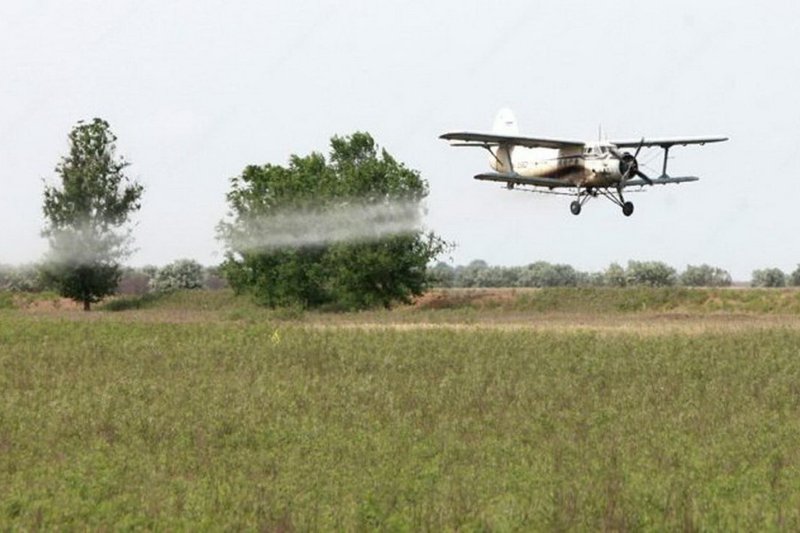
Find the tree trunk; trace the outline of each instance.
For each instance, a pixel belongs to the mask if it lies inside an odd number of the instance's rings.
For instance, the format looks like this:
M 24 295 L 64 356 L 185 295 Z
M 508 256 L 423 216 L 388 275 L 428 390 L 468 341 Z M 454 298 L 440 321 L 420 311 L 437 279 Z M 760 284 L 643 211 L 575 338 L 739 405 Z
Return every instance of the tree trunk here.
M 84 300 L 83 303 L 83 311 L 87 311 L 86 312 L 90 311 L 90 306 L 91 304 L 89 300 Z

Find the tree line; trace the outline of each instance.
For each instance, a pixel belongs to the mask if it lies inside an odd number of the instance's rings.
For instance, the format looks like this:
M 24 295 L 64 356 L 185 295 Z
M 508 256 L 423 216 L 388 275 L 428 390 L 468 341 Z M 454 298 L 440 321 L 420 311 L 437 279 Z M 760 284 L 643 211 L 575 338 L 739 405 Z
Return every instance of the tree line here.
M 580 287 L 584 286 L 603 287 L 647 286 L 724 287 L 732 285 L 731 276 L 726 270 L 708 265 L 689 265 L 681 272 L 660 261 L 629 261 L 626 268 L 614 262 L 601 272 L 584 272 L 567 265 L 538 261 L 525 266 L 490 266 L 485 260 L 475 260 L 466 265 L 455 266 L 442 262 L 427 267 L 426 274 L 429 286 L 439 288 L 510 288 L 533 287 Z M 163 266 L 123 267 L 116 290 L 119 295 L 138 295 L 195 289 L 216 290 L 230 287 L 221 266 L 204 266 L 192 259 L 180 259 Z M 36 264 L 21 265 L 0 265 L 0 291 L 17 292 L 40 292 L 54 289 L 42 275 L 40 266 Z M 792 273 L 786 273 L 777 268 L 758 269 L 753 272 L 749 283 L 751 287 L 800 287 L 800 264 Z
M 119 280 L 115 288 L 115 294 L 128 295 L 139 295 L 197 289 L 215 290 L 228 287 L 227 281 L 222 274 L 219 266 L 204 266 L 192 259 L 179 259 L 161 267 L 150 265 L 139 267 L 121 266 Z M 47 277 L 42 274 L 42 266 L 38 264 L 27 264 L 23 265 L 0 265 L 0 291 L 37 293 L 48 291 L 57 291 L 57 286 L 53 285 Z
M 441 261 L 428 269 L 433 286 L 448 288 L 576 287 L 581 286 L 601 286 L 614 287 L 637 286 L 665 287 L 674 286 L 699 287 L 730 287 L 733 282 L 730 273 L 721 268 L 705 264 L 688 266 L 680 272 L 662 261 L 628 261 L 626 268 L 617 263 L 611 263 L 605 270 L 597 272 L 584 272 L 566 264 L 556 264 L 540 261 L 523 266 L 490 266 L 485 260 L 475 260 L 466 265 L 452 266 Z M 800 264 L 792 273 L 787 274 L 777 268 L 754 270 L 750 282 L 751 287 L 780 287 L 791 286 L 800 287 Z

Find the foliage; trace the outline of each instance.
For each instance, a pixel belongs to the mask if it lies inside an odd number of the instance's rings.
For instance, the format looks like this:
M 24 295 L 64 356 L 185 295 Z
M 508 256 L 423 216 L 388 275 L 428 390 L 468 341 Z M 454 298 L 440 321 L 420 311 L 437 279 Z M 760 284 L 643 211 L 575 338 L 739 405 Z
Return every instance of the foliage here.
M 555 264 L 539 261 L 521 269 L 516 286 L 523 287 L 553 287 L 576 286 L 578 283 L 579 277 L 574 268 L 568 265 Z
M 479 287 L 497 288 L 502 287 L 516 286 L 518 281 L 518 269 L 508 268 L 497 266 L 488 266 L 485 268 L 474 271 L 474 286 Z
M 429 269 L 429 277 L 435 286 L 468 288 L 477 287 L 497 288 L 504 287 L 555 287 L 606 286 L 613 287 L 636 286 L 674 286 L 678 280 L 675 269 L 661 262 L 645 262 L 629 261 L 627 270 L 614 262 L 603 272 L 582 272 L 569 265 L 538 261 L 523 267 L 513 267 L 491 266 L 484 260 L 475 260 L 467 265 L 453 267 L 441 261 Z M 731 285 L 730 274 L 720 269 L 703 265 L 699 267 L 689 266 L 681 279 L 686 281 L 685 285 L 720 286 Z
M 675 269 L 662 262 L 656 261 L 641 262 L 637 261 L 629 261 L 626 271 L 626 285 L 638 285 L 656 287 L 670 286 L 675 285 L 677 280 Z
M 478 259 L 479 260 L 474 260 L 465 266 L 460 266 L 454 269 L 454 273 L 453 277 L 454 281 L 454 286 L 459 287 L 480 287 L 479 280 L 483 271 L 490 267 L 486 261 Z
M 119 261 L 127 255 L 130 232 L 121 230 L 128 220 L 130 213 L 139 209 L 143 187 L 127 178 L 123 171 L 128 165 L 124 158 L 116 156 L 116 138 L 106 121 L 97 118 L 89 123 L 79 122 L 69 134 L 69 154 L 61 159 L 55 170 L 61 179 L 58 186 L 45 186 L 43 210 L 48 222 L 43 233 L 49 238 L 50 252 L 42 270 L 46 279 L 56 287 L 62 295 L 84 303 L 84 310 L 89 310 L 91 304 L 114 292 L 121 276 Z
M 18 266 L 0 265 L 0 291 L 23 292 L 39 292 L 45 289 L 45 283 L 41 276 L 37 265 L 22 265 Z
M 623 287 L 627 285 L 627 277 L 624 268 L 617 263 L 611 263 L 604 273 L 604 284 L 605 284 L 611 287 Z
M 258 218 L 282 215 L 288 212 L 310 209 L 334 209 L 357 201 L 377 205 L 395 202 L 419 203 L 428 193 L 427 185 L 417 172 L 409 169 L 378 148 L 369 133 L 355 133 L 350 137 L 332 137 L 329 159 L 318 153 L 303 157 L 292 155 L 288 167 L 273 165 L 249 166 L 231 181 L 231 189 L 227 196 L 234 221 L 220 223 L 219 231 L 229 250 L 223 270 L 231 286 L 239 293 L 249 293 L 266 306 L 298 305 L 305 308 L 332 305 L 347 308 L 362 308 L 408 301 L 413 296 L 421 294 L 428 284 L 426 265 L 444 249 L 444 242 L 434 235 L 419 232 L 394 235 L 366 242 L 345 241 L 296 247 L 255 248 L 241 245 L 239 238 L 258 232 Z
M 605 272 L 586 272 L 576 271 L 577 283 L 579 287 L 600 287 L 607 286 Z
M 439 261 L 432 267 L 428 268 L 428 274 L 431 285 L 438 287 L 450 288 L 455 286 L 456 276 L 455 269 L 445 262 Z
M 563 530 L 800 530 L 800 421 L 797 398 L 799 332 L 779 327 L 720 332 L 666 329 L 642 335 L 640 329 L 612 334 L 602 330 L 474 328 L 304 328 L 259 321 L 176 321 L 162 314 L 69 321 L 44 319 L 5 311 L 0 314 L 0 503 L 0 530 L 107 529 L 190 530 Z M 705 291 L 640 288 L 607 293 L 693 293 Z M 182 304 L 200 295 L 187 291 L 164 296 Z M 779 294 L 775 291 L 722 291 L 730 293 Z M 363 315 L 347 315 L 349 323 Z
M 730 274 L 725 270 L 705 264 L 697 266 L 687 265 L 686 270 L 679 276 L 680 284 L 685 286 L 706 287 L 722 287 L 729 286 L 733 283 Z
M 151 265 L 140 267 L 125 267 L 122 271 L 122 275 L 117 288 L 117 294 L 128 296 L 142 296 L 154 290 L 160 290 L 161 285 L 170 286 L 174 288 L 164 290 L 205 288 L 212 290 L 218 290 L 227 288 L 227 281 L 223 278 L 219 266 L 203 267 L 193 260 L 188 260 L 192 266 L 180 267 L 175 271 L 176 262 L 166 267 L 166 272 L 162 272 L 158 267 Z M 182 271 L 183 268 L 188 268 L 191 272 Z M 161 280 L 157 279 L 161 271 Z M 196 272 L 199 266 L 200 272 Z
M 751 286 L 756 287 L 774 288 L 786 286 L 786 277 L 783 271 L 778 268 L 765 268 L 767 269 L 756 270 L 752 272 Z
M 798 265 L 798 267 L 790 274 L 789 279 L 789 285 L 796 287 L 800 286 L 800 265 Z
M 167 292 L 184 289 L 199 289 L 203 287 L 204 283 L 204 268 L 196 261 L 189 259 L 181 259 L 169 264 L 157 271 L 156 276 L 150 280 L 150 288 L 157 292 Z

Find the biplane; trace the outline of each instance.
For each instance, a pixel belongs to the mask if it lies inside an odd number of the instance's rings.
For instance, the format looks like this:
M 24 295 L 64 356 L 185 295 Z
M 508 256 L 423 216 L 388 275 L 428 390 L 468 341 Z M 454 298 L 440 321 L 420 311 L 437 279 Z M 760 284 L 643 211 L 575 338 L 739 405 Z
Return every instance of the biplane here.
M 727 137 L 670 138 L 587 142 L 524 136 L 519 135 L 516 120 L 511 110 L 503 109 L 498 113 L 492 133 L 468 132 L 452 132 L 443 134 L 439 138 L 450 141 L 452 146 L 483 148 L 489 152 L 489 163 L 494 172 L 477 174 L 474 179 L 505 183 L 508 189 L 519 187 L 532 187 L 541 192 L 575 196 L 569 207 L 573 215 L 580 214 L 582 207 L 592 198 L 603 197 L 620 207 L 625 216 L 630 216 L 634 210 L 633 203 L 624 199 L 623 190 L 635 187 L 686 183 L 699 180 L 694 176 L 669 176 L 667 170 L 670 149 L 675 146 L 702 145 L 727 141 Z M 641 170 L 637 159 L 642 149 L 655 147 L 663 149 L 661 176 L 651 178 Z M 571 189 L 575 191 L 564 192 L 559 189 Z

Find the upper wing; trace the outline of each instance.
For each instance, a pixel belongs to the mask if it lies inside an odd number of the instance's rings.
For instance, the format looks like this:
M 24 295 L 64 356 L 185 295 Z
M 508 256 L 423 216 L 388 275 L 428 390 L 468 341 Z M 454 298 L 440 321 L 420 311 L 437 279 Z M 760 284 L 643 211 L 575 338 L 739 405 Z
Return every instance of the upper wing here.
M 636 148 L 640 146 L 647 147 L 657 146 L 663 148 L 668 148 L 672 146 L 679 145 L 683 146 L 696 144 L 703 145 L 709 143 L 714 143 L 727 141 L 728 137 L 707 137 L 703 138 L 683 138 L 661 139 L 654 139 L 650 140 L 646 139 L 615 141 L 608 141 L 620 148 Z
M 536 177 L 523 177 L 517 174 L 499 173 L 485 173 L 474 176 L 474 179 L 488 181 L 500 182 L 517 185 L 524 185 L 546 187 L 551 189 L 553 188 L 574 187 L 574 184 L 564 179 Z
M 450 141 L 453 146 L 474 146 L 485 147 L 503 145 L 515 145 L 533 148 L 539 147 L 544 148 L 560 149 L 565 148 L 583 148 L 585 143 L 576 141 L 536 138 L 487 133 L 471 132 L 450 132 L 440 136 L 441 139 Z M 460 143 L 451 141 L 461 141 Z

